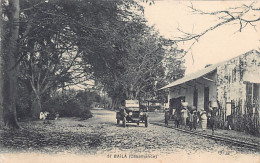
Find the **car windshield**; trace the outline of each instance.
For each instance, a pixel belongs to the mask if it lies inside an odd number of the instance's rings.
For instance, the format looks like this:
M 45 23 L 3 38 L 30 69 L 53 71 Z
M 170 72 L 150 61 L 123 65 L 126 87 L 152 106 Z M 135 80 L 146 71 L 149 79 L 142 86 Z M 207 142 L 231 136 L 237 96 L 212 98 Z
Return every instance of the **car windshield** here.
M 127 107 L 126 110 L 131 111 L 139 111 L 139 108 L 137 107 Z

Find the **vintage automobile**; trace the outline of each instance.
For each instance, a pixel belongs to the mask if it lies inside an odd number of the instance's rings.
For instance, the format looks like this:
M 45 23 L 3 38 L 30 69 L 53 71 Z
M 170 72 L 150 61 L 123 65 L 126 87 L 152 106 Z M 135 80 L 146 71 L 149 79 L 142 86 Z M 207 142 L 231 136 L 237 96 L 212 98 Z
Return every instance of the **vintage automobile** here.
M 148 113 L 144 112 L 144 110 L 139 108 L 139 102 L 136 100 L 126 100 L 126 105 L 123 107 L 121 107 L 120 112 L 119 110 L 116 114 L 117 123 L 119 126 L 121 120 L 123 124 L 123 127 L 126 127 L 126 123 L 137 123 L 135 124 L 139 125 L 139 123 L 144 123 L 146 128 L 147 126 L 148 128 Z M 134 103 L 136 104 L 133 104 Z

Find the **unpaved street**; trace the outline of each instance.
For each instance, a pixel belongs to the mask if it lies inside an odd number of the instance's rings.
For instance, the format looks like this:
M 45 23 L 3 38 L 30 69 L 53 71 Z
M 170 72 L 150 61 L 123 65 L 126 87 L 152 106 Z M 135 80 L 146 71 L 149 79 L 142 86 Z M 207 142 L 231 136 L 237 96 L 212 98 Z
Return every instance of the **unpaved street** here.
M 106 157 L 119 157 L 119 158 L 131 156 L 128 154 L 133 154 L 132 157 L 149 157 L 164 158 L 172 155 L 184 158 L 190 157 L 215 156 L 220 157 L 224 156 L 230 158 L 259 158 L 259 153 L 250 151 L 246 149 L 241 149 L 237 147 L 229 147 L 228 145 L 219 143 L 212 140 L 201 137 L 188 134 L 171 129 L 150 124 L 146 129 L 142 123 L 138 126 L 135 124 L 127 124 L 127 127 L 123 128 L 122 125 L 116 125 L 115 112 L 101 109 L 95 109 L 97 110 L 92 110 L 94 117 L 84 121 L 81 121 L 75 118 L 62 118 L 56 121 L 51 121 L 51 124 L 43 124 L 43 121 L 25 122 L 21 123 L 22 129 L 18 131 L 1 131 L 1 153 L 23 152 L 60 153 L 74 153 L 86 155 L 100 155 Z M 154 112 L 151 116 L 150 121 L 157 120 L 163 117 L 161 112 L 158 117 Z

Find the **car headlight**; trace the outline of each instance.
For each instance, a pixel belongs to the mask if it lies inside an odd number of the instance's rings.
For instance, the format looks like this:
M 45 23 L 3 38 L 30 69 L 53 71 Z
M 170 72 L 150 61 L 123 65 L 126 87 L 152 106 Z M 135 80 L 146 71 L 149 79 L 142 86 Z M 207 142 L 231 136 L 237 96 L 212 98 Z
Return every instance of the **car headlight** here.
M 129 112 L 130 117 L 133 113 L 131 112 Z
M 143 114 L 143 112 L 140 112 L 141 117 Z

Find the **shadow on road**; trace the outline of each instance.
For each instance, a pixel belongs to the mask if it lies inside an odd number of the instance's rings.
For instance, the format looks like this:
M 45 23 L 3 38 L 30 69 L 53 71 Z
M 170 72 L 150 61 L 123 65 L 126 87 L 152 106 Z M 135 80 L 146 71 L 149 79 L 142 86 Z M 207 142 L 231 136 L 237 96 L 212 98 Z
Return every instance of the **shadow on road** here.
M 107 125 L 112 127 L 113 126 L 121 128 L 124 128 L 122 123 L 119 124 L 119 126 L 116 122 L 108 121 L 106 122 L 100 123 L 100 125 Z M 130 124 L 132 123 L 128 123 L 127 125 L 126 123 L 126 128 L 145 128 L 144 124 L 140 124 L 138 125 L 134 123 Z
M 145 128 L 144 124 L 139 125 L 132 123 L 134 124 L 126 124 L 126 128 Z M 116 125 L 118 124 L 114 124 L 118 127 L 120 127 L 124 128 L 122 124 Z

